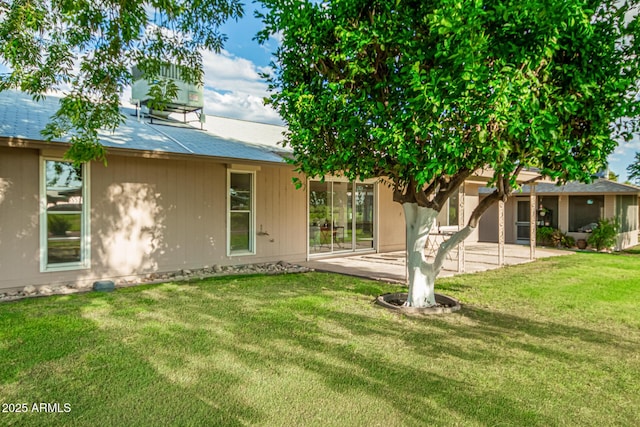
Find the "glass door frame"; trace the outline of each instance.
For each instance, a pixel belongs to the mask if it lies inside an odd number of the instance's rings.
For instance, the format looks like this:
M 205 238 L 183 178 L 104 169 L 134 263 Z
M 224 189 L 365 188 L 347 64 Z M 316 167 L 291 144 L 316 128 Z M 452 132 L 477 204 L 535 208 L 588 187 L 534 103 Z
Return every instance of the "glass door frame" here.
M 530 200 L 527 196 L 527 198 L 515 198 L 515 240 L 516 244 L 530 244 L 530 230 L 531 226 L 530 209 Z M 527 217 L 526 221 L 521 221 L 518 219 L 519 207 L 519 203 L 526 203 L 526 207 Z M 527 232 L 526 235 L 526 239 L 519 238 L 519 232 L 520 228 L 526 228 Z
M 363 181 L 350 181 L 344 178 L 334 177 L 325 177 L 324 184 L 330 184 L 330 188 L 326 191 L 331 195 L 326 198 L 330 201 L 329 211 L 333 213 L 335 208 L 334 204 L 334 198 L 333 183 L 351 183 L 351 233 L 350 235 L 351 241 L 348 249 L 344 249 L 335 244 L 334 239 L 330 239 L 330 246 L 328 252 L 311 252 L 311 229 L 312 227 L 310 215 L 311 182 L 320 182 L 320 179 L 307 179 L 307 199 L 306 203 L 307 233 L 306 237 L 307 245 L 307 259 L 326 256 L 343 255 L 353 253 L 377 252 L 378 248 L 378 220 L 379 216 L 378 207 L 378 190 L 377 179 L 371 179 Z M 357 243 L 356 226 L 357 222 L 356 199 L 356 186 L 359 184 L 366 184 L 373 185 L 373 202 L 372 247 L 358 249 Z M 331 230 L 330 236 L 332 236 L 334 223 L 330 224 Z M 346 234 L 346 227 L 344 231 Z

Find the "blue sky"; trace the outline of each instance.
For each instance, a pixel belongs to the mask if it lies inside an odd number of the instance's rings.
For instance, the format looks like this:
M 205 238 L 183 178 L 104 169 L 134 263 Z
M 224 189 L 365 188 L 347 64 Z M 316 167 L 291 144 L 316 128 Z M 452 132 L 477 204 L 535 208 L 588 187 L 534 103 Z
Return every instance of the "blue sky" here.
M 204 111 L 208 114 L 273 124 L 283 124 L 278 115 L 273 109 L 264 105 L 263 98 L 268 95 L 267 84 L 259 77 L 259 73 L 267 70 L 271 61 L 271 53 L 277 46 L 277 40 L 270 40 L 266 45 L 261 45 L 254 39 L 258 31 L 263 27 L 261 21 L 253 16 L 256 6 L 252 3 L 246 3 L 245 8 L 245 16 L 238 21 L 230 21 L 221 28 L 221 32 L 227 35 L 228 39 L 222 52 L 218 54 L 208 52 L 204 52 L 204 73 L 205 85 L 204 96 L 205 104 Z
M 283 124 L 277 113 L 263 103 L 263 98 L 268 95 L 267 85 L 259 76 L 259 72 L 268 70 L 272 52 L 277 46 L 277 40 L 272 40 L 264 47 L 253 39 L 262 26 L 260 20 L 254 17 L 255 4 L 248 2 L 245 6 L 245 16 L 237 22 L 233 21 L 225 24 L 220 30 L 227 35 L 228 39 L 222 52 L 218 54 L 204 52 L 205 90 L 205 114 L 273 124 Z M 624 182 L 627 178 L 626 168 L 634 159 L 635 152 L 640 150 L 640 139 L 637 135 L 630 143 L 621 143 L 610 157 L 610 169 L 615 173 L 620 175 L 619 181 Z M 126 101 L 130 99 L 130 93 L 125 93 L 122 100 Z M 7 70 L 0 64 L 0 72 Z

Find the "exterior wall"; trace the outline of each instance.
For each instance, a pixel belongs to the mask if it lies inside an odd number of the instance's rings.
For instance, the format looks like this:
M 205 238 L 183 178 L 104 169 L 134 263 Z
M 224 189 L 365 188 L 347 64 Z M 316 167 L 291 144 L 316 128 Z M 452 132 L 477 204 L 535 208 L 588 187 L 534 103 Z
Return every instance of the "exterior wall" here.
M 640 201 L 638 198 L 633 198 L 636 204 L 627 207 L 626 217 L 633 222 L 634 218 L 636 222 L 636 230 L 631 230 L 627 232 L 623 232 L 619 234 L 616 249 L 626 248 L 629 247 L 636 246 L 638 243 L 640 224 L 638 220 L 638 215 L 640 211 L 638 202 Z M 618 212 L 618 206 L 616 206 L 616 212 Z M 618 200 L 616 196 L 616 204 Z
M 406 231 L 404 213 L 401 204 L 393 201 L 393 190 L 378 182 L 377 186 L 378 190 L 378 214 L 377 218 L 378 224 L 378 252 L 388 252 L 392 251 L 405 250 L 406 246 Z
M 497 243 L 499 230 L 499 213 L 498 203 L 494 203 L 483 215 L 479 221 L 478 232 L 478 241 L 482 242 Z M 515 227 L 516 219 L 516 197 L 510 197 L 505 203 L 505 221 L 504 225 L 505 229 L 505 243 L 512 244 L 516 243 L 516 231 Z M 482 196 L 477 199 L 480 200 L 487 196 Z
M 569 195 L 560 195 L 558 198 L 558 228 L 561 230 L 569 230 Z
M 639 242 L 638 237 L 638 230 L 627 232 L 618 234 L 615 250 L 620 250 L 638 245 Z
M 478 205 L 480 200 L 478 191 L 481 185 L 472 183 L 465 183 L 465 199 L 464 206 L 465 214 L 464 216 L 465 224 L 467 223 L 473 211 Z M 473 243 L 479 241 L 480 226 L 478 226 L 470 235 L 465 241 L 467 243 Z M 496 211 L 496 219 L 497 217 L 497 209 Z
M 606 219 L 615 217 L 616 213 L 615 206 L 616 196 L 614 195 L 605 195 L 604 200 L 604 218 Z
M 24 286 L 31 283 L 39 274 L 39 222 L 38 197 L 39 183 L 38 179 L 39 161 L 39 154 L 37 150 L 15 149 L 0 147 L 0 289 L 15 286 Z
M 40 273 L 39 268 L 38 193 L 39 151 L 0 147 L 0 278 L 0 289 L 36 285 L 53 284 L 133 277 L 150 273 L 199 268 L 216 264 L 225 265 L 285 260 L 293 262 L 304 260 L 306 255 L 305 239 L 306 217 L 304 190 L 296 190 L 290 179 L 295 175 L 291 167 L 265 164 L 258 166 L 255 183 L 256 255 L 227 256 L 227 164 L 205 159 L 156 159 L 110 155 L 107 168 L 97 162 L 91 165 L 90 191 L 91 209 L 91 269 Z
M 384 185 L 378 184 L 378 199 L 379 212 L 378 219 L 379 241 L 378 248 L 379 252 L 387 252 L 392 251 L 405 250 L 406 230 L 404 214 L 401 204 L 397 203 L 393 201 L 393 191 Z M 478 194 L 478 190 L 481 184 L 465 183 L 465 224 L 471 213 L 479 203 Z M 479 237 L 480 227 L 477 228 L 464 242 L 478 242 Z M 446 223 L 447 219 L 447 212 L 443 208 L 438 217 L 437 222 Z

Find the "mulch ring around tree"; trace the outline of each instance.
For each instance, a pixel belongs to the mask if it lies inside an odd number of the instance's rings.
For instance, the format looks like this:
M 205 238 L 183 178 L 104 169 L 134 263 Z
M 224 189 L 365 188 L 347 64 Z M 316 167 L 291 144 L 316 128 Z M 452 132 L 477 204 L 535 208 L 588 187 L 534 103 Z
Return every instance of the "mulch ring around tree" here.
M 378 296 L 375 301 L 376 304 L 388 309 L 399 313 L 412 314 L 420 314 L 424 315 L 435 314 L 448 314 L 460 310 L 461 304 L 454 298 L 444 295 L 435 293 L 436 305 L 432 307 L 421 308 L 404 306 L 408 295 L 407 293 L 391 293 Z

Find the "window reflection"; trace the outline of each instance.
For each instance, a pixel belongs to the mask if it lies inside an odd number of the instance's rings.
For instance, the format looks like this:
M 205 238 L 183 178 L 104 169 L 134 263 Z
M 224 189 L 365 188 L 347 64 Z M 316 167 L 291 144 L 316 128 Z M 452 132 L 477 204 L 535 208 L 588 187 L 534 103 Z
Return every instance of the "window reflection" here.
M 230 182 L 229 193 L 230 201 L 229 224 L 229 253 L 244 253 L 253 251 L 252 234 L 253 234 L 252 207 L 252 182 L 253 174 L 249 173 L 230 173 Z
M 47 264 L 82 262 L 83 204 L 83 193 L 82 166 L 77 167 L 68 162 L 54 161 L 49 160 L 45 162 L 46 180 L 46 197 L 47 251 Z

